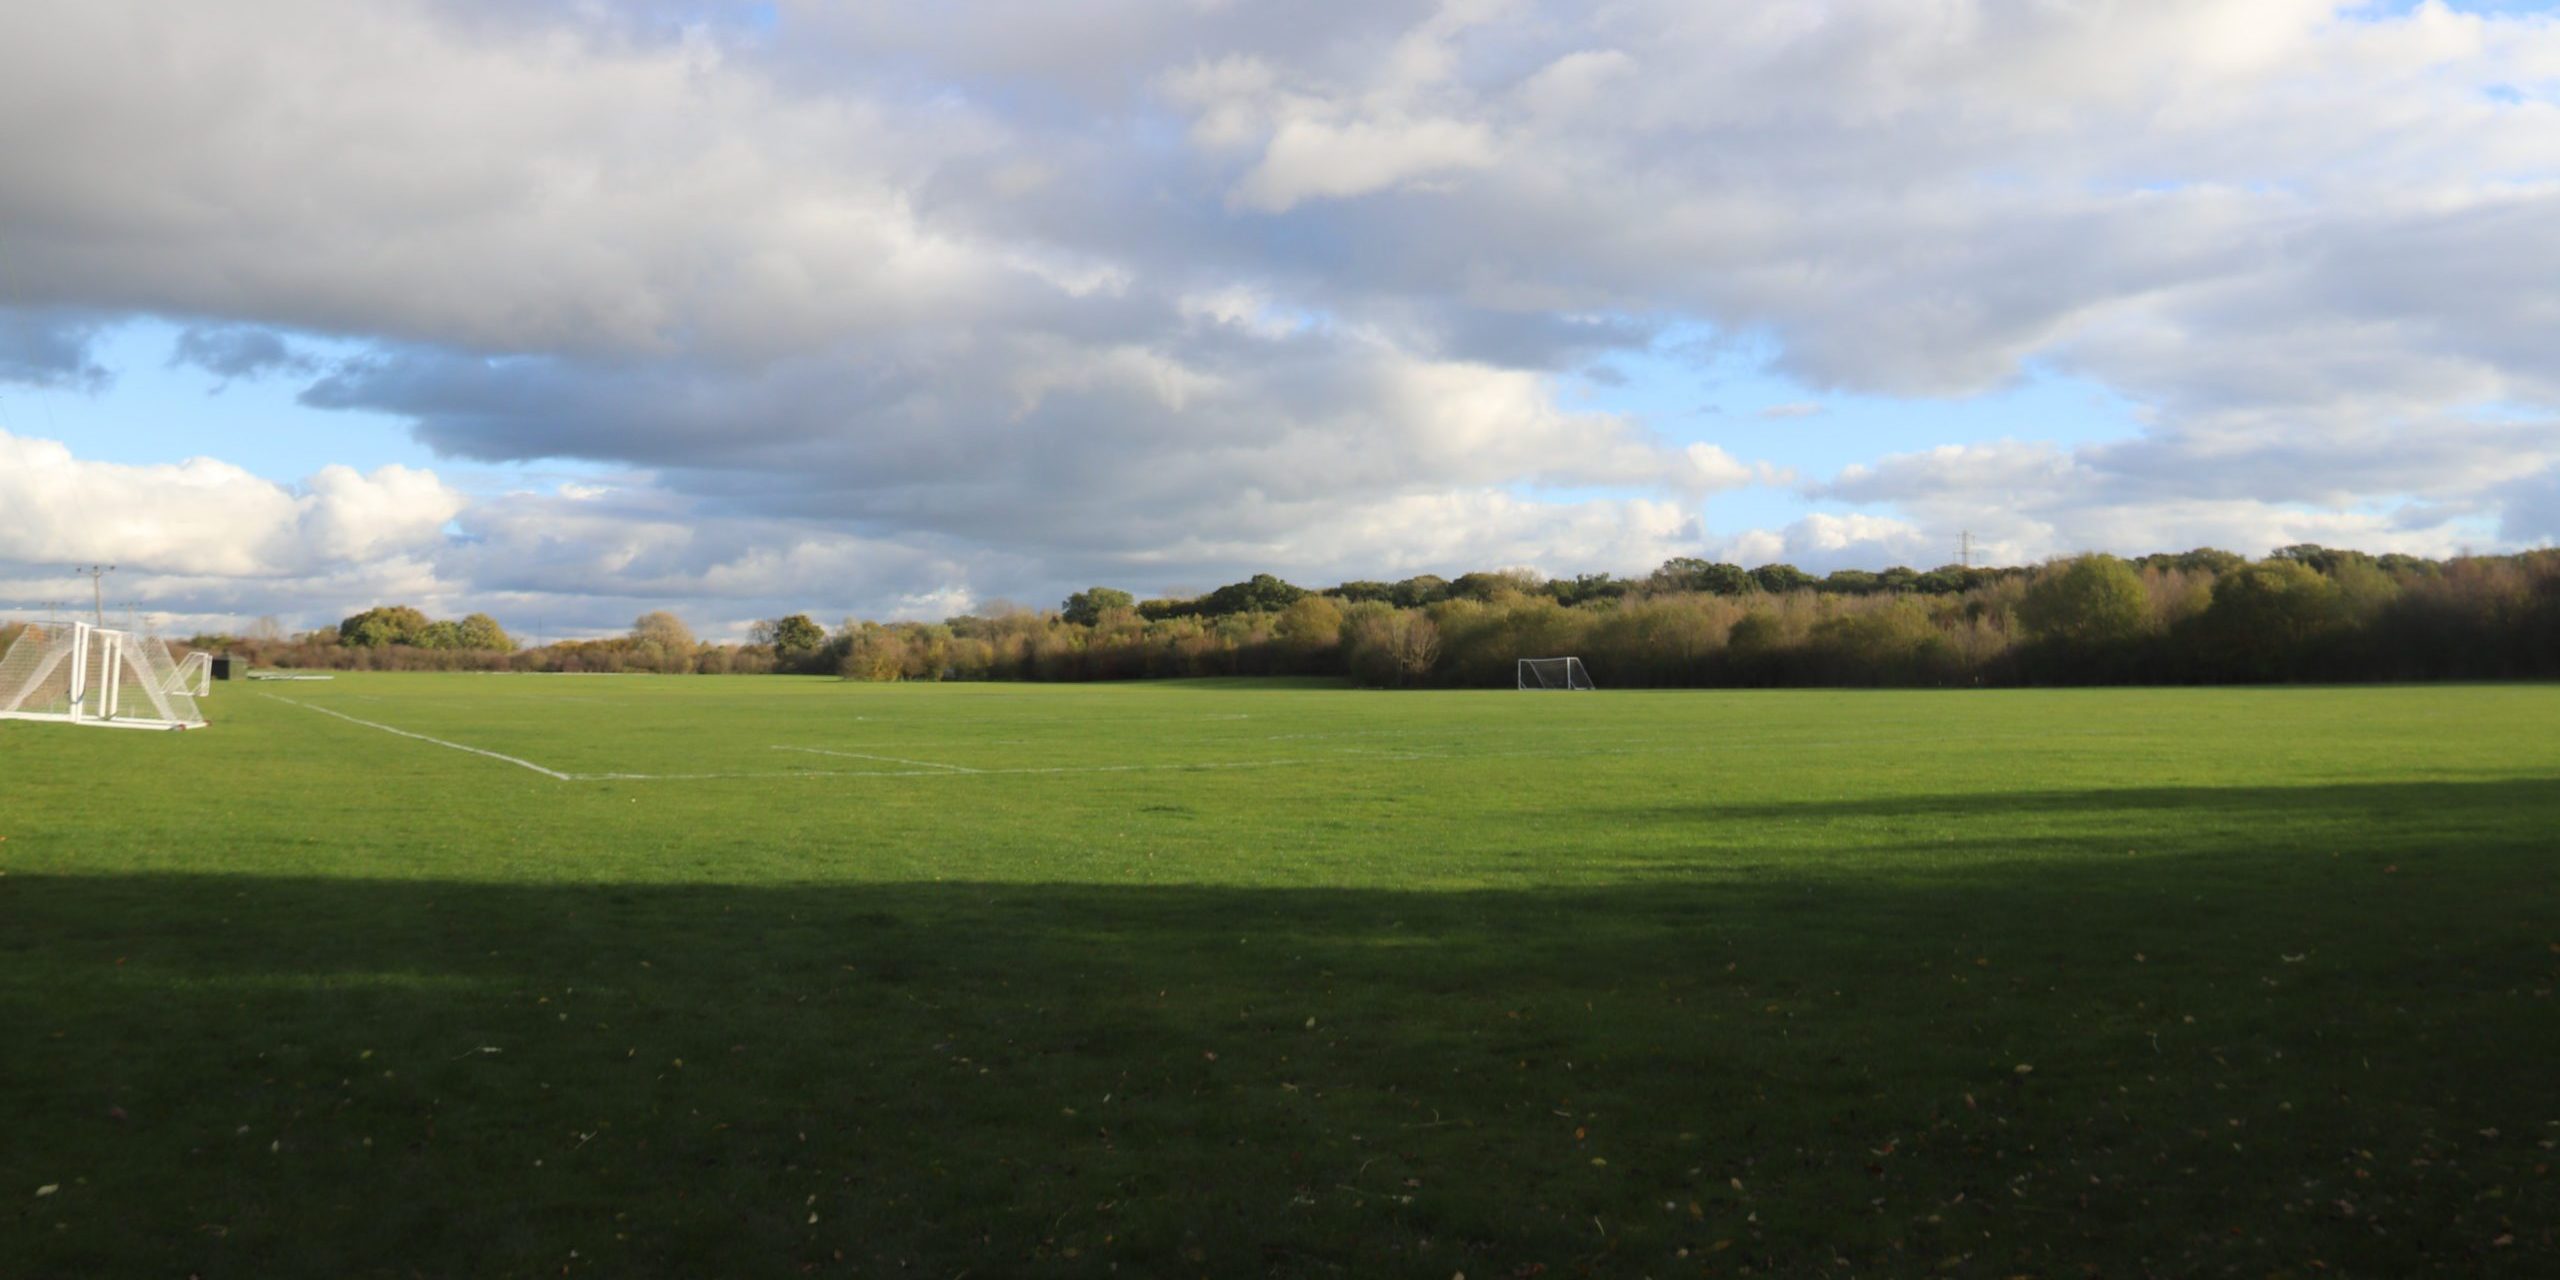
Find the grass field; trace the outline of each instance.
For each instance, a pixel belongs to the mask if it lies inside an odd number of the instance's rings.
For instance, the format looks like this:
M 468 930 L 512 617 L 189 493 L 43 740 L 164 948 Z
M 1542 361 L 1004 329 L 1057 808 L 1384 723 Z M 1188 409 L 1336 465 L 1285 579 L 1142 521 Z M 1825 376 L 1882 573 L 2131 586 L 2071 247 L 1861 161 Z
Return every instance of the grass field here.
M 2548 1275 L 2559 1269 L 2560 687 L 1922 693 L 1386 694 L 1294 685 L 878 686 L 807 680 L 406 676 L 221 687 L 207 732 L 150 736 L 0 724 L 0 1277 L 379 1275 L 1741 1275 Z

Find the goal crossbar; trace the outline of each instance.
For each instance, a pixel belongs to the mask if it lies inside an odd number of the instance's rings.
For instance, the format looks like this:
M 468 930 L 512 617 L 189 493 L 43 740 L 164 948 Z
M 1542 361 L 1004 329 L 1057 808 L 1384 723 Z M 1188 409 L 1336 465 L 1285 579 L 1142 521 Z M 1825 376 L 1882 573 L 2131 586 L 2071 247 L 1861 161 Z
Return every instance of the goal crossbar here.
M 1596 688 L 1578 656 L 1546 658 L 1520 658 L 1517 665 L 1518 690 L 1592 690 Z

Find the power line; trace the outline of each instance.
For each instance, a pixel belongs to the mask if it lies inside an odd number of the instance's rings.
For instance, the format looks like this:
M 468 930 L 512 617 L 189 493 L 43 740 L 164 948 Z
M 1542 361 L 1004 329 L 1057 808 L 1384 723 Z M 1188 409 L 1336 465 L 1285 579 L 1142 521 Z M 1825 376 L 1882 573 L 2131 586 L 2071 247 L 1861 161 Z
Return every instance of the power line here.
M 116 565 L 92 565 L 75 568 L 74 572 L 86 575 L 92 579 L 93 591 L 93 606 L 97 626 L 103 629 L 105 625 L 103 598 L 103 577 L 116 569 Z

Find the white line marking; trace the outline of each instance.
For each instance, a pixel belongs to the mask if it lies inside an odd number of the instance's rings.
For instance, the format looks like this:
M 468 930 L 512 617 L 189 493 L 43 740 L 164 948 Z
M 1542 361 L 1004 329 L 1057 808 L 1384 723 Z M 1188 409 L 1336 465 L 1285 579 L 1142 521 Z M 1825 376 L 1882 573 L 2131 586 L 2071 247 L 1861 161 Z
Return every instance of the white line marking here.
M 831 770 L 646 773 L 617 772 L 571 773 L 553 770 L 524 759 L 355 717 L 340 711 L 260 691 L 259 696 L 399 736 L 503 762 L 565 782 L 738 780 L 812 778 L 927 778 L 1091 774 L 1169 771 L 1207 772 L 1348 763 L 1341 756 L 1412 761 L 1465 761 L 1528 757 L 1545 758 L 1680 754 L 1695 750 L 1686 743 L 1669 747 L 1649 746 L 1660 739 L 1626 739 L 1622 747 L 1566 751 L 1508 751 L 1456 754 L 1410 751 L 1398 752 L 1365 748 L 1335 748 L 1335 759 L 1295 757 L 1245 761 L 1186 761 L 1109 765 L 977 768 L 817 748 L 776 744 L 771 749 L 919 766 L 901 770 Z M 1288 737 L 1366 736 L 1309 734 Z
M 771 749 L 853 759 L 858 759 L 909 765 L 961 773 L 979 773 L 983 770 L 934 762 L 846 751 L 809 747 L 776 745 Z
M 562 781 L 576 780 L 576 776 L 547 768 L 523 759 L 484 749 L 452 742 L 362 719 L 332 709 L 261 692 L 259 696 L 341 719 L 362 726 L 456 750 L 505 762 Z

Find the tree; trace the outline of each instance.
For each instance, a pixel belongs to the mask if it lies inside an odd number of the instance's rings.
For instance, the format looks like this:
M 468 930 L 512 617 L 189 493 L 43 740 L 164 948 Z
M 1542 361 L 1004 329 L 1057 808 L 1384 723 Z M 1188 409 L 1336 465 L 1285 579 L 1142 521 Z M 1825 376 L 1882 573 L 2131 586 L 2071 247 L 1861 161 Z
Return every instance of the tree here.
M 1449 583 L 1438 575 L 1422 574 L 1402 580 L 1393 585 L 1391 599 L 1398 607 L 1415 608 L 1437 603 L 1449 596 Z
M 1545 585 L 1544 579 L 1534 571 L 1523 567 L 1485 572 L 1469 572 L 1448 585 L 1448 595 L 1455 598 L 1465 598 L 1488 602 L 1504 594 L 1525 594 L 1539 592 Z
M 2269 679 L 2298 672 L 2307 647 L 2340 620 L 2340 591 L 2334 582 L 2296 559 L 2271 559 L 2243 567 L 2218 579 L 2204 620 L 2236 672 L 2255 679 Z
M 1344 616 L 1340 606 L 1325 595 L 1307 595 L 1290 605 L 1281 615 L 1275 627 L 1275 634 L 1292 653 L 1301 659 L 1310 659 L 1334 647 L 1340 642 Z
M 475 650 L 511 652 L 516 646 L 515 641 L 494 618 L 485 613 L 473 613 L 463 618 L 459 624 L 461 647 Z
M 1220 587 L 1196 603 L 1200 614 L 1213 617 L 1256 612 L 1278 612 L 1308 593 L 1270 574 L 1257 574 L 1247 581 Z
M 1761 590 L 1773 594 L 1780 594 L 1812 587 L 1816 581 L 1812 576 L 1790 564 L 1776 563 L 1761 566 L 1751 571 L 1751 578 Z
M 636 619 L 631 634 L 632 640 L 644 644 L 655 644 L 671 649 L 690 650 L 696 643 L 695 637 L 683 621 L 671 612 L 661 610 L 645 614 Z
M 1676 557 L 1666 561 L 1649 576 L 1648 583 L 1655 591 L 1707 593 L 1721 595 L 1739 595 L 1751 589 L 1753 581 L 1749 572 L 1736 565 L 1690 557 Z
M 839 671 L 847 679 L 870 681 L 894 681 L 905 676 L 911 655 L 905 639 L 897 630 L 875 623 L 862 623 L 851 632 L 846 654 Z
M 2119 643 L 2140 633 L 2148 608 L 2148 596 L 2137 573 L 2129 564 L 2113 556 L 2101 553 L 2084 555 L 2047 568 L 2029 586 L 2019 605 L 2019 617 L 2031 637 L 2089 646 Z
M 1087 626 L 1095 625 L 1106 612 L 1135 608 L 1137 601 L 1131 593 L 1107 587 L 1096 586 L 1069 596 L 1064 603 L 1060 616 L 1067 622 Z
M 433 650 L 449 650 L 464 648 L 461 624 L 448 620 L 438 620 L 429 623 L 418 631 L 411 641 L 416 647 Z
M 2372 558 L 2364 553 L 2349 549 L 2335 549 L 2312 543 L 2302 543 L 2279 548 L 2270 554 L 2270 559 L 2292 561 L 2304 564 L 2322 573 L 2334 575 L 2340 566 L 2351 563 L 2371 563 Z
M 670 611 L 653 611 L 636 618 L 630 637 L 641 661 L 662 672 L 683 673 L 692 671 L 697 642 L 688 627 Z
M 1556 578 L 1546 584 L 1547 592 L 1561 604 L 1577 605 L 1596 600 L 1623 598 L 1633 584 L 1603 572 L 1579 575 L 1571 579 Z
M 431 622 L 423 612 L 408 606 L 374 607 L 340 622 L 338 632 L 341 643 L 354 647 L 376 648 L 397 644 L 413 644 Z
M 1428 617 L 1416 611 L 1396 609 L 1366 612 L 1353 627 L 1353 670 L 1363 679 L 1373 684 L 1408 686 L 1427 677 L 1439 659 L 1441 642 L 1439 629 Z
M 2231 552 L 2207 547 L 2180 553 L 2165 553 L 2142 556 L 2134 562 L 2138 568 L 2156 568 L 2220 574 L 2229 573 L 2247 563 L 2244 557 Z
M 826 630 L 805 614 L 795 614 L 757 624 L 752 633 L 755 641 L 771 646 L 778 656 L 795 656 L 810 653 L 826 644 Z

